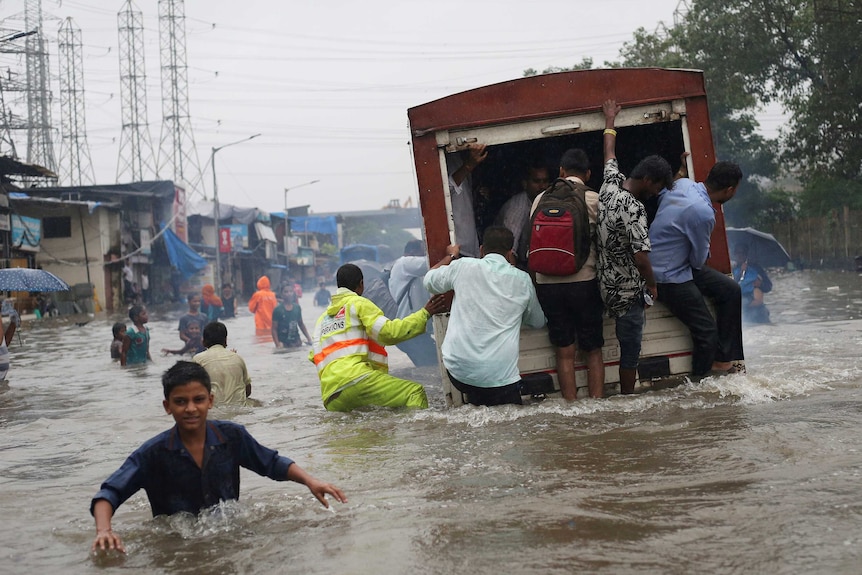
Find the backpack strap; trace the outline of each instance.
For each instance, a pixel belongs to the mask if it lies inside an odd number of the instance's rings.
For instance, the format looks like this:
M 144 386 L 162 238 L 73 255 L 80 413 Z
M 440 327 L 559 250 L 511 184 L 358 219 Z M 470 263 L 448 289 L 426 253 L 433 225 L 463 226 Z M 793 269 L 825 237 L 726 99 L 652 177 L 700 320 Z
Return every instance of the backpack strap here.
M 395 298 L 396 303 L 400 308 L 401 303 L 405 296 L 408 298 L 408 305 L 411 310 L 413 310 L 413 304 L 412 299 L 410 295 L 411 290 L 414 283 L 418 278 L 418 276 L 415 276 L 409 280 L 405 287 L 401 291 Z

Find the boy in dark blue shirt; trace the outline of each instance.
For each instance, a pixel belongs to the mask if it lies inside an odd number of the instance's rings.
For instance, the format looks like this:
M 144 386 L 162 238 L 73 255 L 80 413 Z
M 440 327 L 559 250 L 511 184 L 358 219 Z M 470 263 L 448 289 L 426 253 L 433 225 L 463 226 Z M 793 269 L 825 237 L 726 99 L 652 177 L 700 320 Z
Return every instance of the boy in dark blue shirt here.
M 95 519 L 97 533 L 91 550 L 115 549 L 125 553 L 121 538 L 111 530 L 111 519 L 116 509 L 142 487 L 146 491 L 154 516 L 169 515 L 182 511 L 194 514 L 223 500 L 239 499 L 239 466 L 244 467 L 278 481 L 292 481 L 306 485 L 314 496 L 328 509 L 327 493 L 343 504 L 347 500 L 342 491 L 333 485 L 315 479 L 291 460 L 260 444 L 240 425 L 225 421 L 207 421 L 207 414 L 213 403 L 210 378 L 204 367 L 192 362 L 180 361 L 164 373 L 162 380 L 165 397 L 163 404 L 165 411 L 173 416 L 177 425 L 146 442 L 126 459 L 123 465 L 103 483 L 91 503 L 90 509 Z

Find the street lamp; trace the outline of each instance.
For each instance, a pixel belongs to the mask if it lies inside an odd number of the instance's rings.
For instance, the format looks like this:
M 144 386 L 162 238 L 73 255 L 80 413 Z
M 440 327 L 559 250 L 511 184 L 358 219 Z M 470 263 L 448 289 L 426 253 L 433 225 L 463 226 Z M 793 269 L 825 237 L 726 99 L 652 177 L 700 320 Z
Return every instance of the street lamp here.
M 321 180 L 316 179 L 311 181 L 284 188 L 284 202 L 285 220 L 287 217 L 288 206 L 287 203 L 287 195 L 288 191 L 294 189 L 305 186 L 317 183 Z
M 214 282 L 216 283 L 217 290 L 221 283 L 220 252 L 220 228 L 219 224 L 220 214 L 215 159 L 215 153 L 225 148 L 242 143 L 258 137 L 261 133 L 258 133 L 237 141 L 232 142 L 218 147 L 212 147 L 211 156 L 211 165 L 213 176 L 214 219 L 216 235 L 215 272 Z

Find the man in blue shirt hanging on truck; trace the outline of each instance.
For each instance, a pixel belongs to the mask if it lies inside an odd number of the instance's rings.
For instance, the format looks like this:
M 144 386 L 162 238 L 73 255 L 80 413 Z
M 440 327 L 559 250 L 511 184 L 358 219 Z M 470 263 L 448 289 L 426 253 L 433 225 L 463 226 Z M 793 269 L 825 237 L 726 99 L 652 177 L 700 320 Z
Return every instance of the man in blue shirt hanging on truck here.
M 687 178 L 677 179 L 671 191 L 665 190 L 659 195 L 659 207 L 649 233 L 652 248 L 650 258 L 658 289 L 658 299 L 689 328 L 693 342 L 692 359 L 692 375 L 699 378 L 708 375 L 723 375 L 735 372 L 734 362 L 744 361 L 741 322 L 741 293 L 739 285 L 730 277 L 706 265 L 709 255 L 711 234 L 715 225 L 715 210 L 712 204 L 723 204 L 732 199 L 742 178 L 742 172 L 737 164 L 724 161 L 714 164 L 703 184 Z M 706 298 L 712 299 L 717 317 L 712 316 L 706 304 Z

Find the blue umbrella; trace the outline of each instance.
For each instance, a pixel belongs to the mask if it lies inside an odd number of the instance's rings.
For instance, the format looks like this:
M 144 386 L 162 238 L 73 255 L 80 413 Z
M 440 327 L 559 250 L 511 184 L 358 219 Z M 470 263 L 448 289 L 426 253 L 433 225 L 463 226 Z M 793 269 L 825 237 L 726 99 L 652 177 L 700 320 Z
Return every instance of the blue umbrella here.
M 5 269 L 0 269 L 0 291 L 16 291 L 39 292 L 66 291 L 71 288 L 67 283 L 53 274 L 44 270 L 24 268 L 7 268 Z

